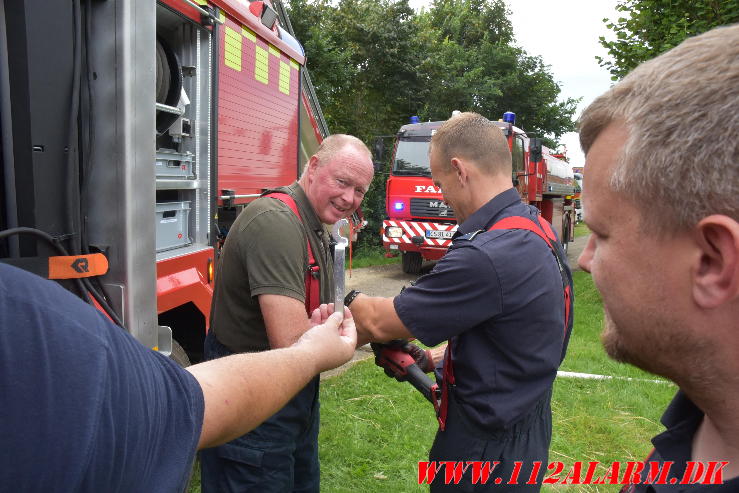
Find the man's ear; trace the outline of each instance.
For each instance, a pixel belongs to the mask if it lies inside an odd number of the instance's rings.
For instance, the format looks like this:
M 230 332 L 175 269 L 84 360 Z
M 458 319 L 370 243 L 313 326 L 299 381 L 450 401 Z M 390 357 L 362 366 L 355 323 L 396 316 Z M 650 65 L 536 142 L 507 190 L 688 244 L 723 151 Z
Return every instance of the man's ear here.
M 308 169 L 308 176 L 312 178 L 312 177 L 316 170 L 318 166 L 318 158 L 314 155 L 315 156 L 311 156 L 307 165 Z
M 725 215 L 711 215 L 700 221 L 695 228 L 694 236 L 699 249 L 699 256 L 693 272 L 693 297 L 698 305 L 708 309 L 715 308 L 739 296 L 739 223 Z
M 451 169 L 456 175 L 459 182 L 463 185 L 467 182 L 468 176 L 468 164 L 464 161 L 458 158 L 452 158 L 450 163 Z

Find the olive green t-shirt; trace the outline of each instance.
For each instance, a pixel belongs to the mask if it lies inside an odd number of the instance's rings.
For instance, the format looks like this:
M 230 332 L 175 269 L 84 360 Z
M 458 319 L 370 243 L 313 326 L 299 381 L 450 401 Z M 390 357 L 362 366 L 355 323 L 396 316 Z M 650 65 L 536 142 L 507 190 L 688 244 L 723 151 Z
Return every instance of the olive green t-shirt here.
M 314 256 L 319 265 L 321 303 L 333 302 L 333 268 L 329 246 L 330 234 L 320 221 L 299 184 L 295 182 L 288 187 L 281 187 L 275 190 L 291 195 L 297 204 L 302 220 L 298 218 L 286 204 L 274 198 L 262 197 L 255 200 L 244 209 L 233 223 L 221 252 L 216 272 L 214 294 L 211 311 L 210 326 L 219 342 L 234 352 L 254 352 L 270 349 L 265 326 L 257 296 L 264 294 L 273 294 L 291 297 L 305 303 L 305 274 L 308 268 L 308 258 L 305 235 L 309 238 Z

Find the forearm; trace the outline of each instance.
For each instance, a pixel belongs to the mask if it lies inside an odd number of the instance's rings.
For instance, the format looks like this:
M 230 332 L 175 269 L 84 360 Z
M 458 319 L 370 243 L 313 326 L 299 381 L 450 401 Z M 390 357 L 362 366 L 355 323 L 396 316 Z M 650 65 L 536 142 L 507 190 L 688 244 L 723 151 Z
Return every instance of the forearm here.
M 312 313 L 310 320 L 311 328 L 301 336 L 297 343 L 290 347 L 263 352 L 238 354 L 192 366 L 187 368 L 200 384 L 204 398 L 204 417 L 198 448 L 206 448 L 221 444 L 240 436 L 254 428 L 280 409 L 316 375 L 322 371 L 339 366 L 349 360 L 353 354 L 356 343 L 356 331 L 350 311 L 346 311 L 343 317 L 338 314 L 328 315 L 332 308 L 322 305 Z
M 434 366 L 438 365 L 438 363 L 444 359 L 445 353 L 447 347 L 446 343 L 440 345 L 430 349 L 431 356 Z
M 318 365 L 318 360 L 308 347 L 297 346 L 258 353 L 238 354 L 202 363 L 186 368 L 195 376 L 203 391 L 205 403 L 204 419 L 198 448 L 208 448 L 231 440 L 254 428 L 280 409 L 322 369 Z
M 288 347 L 295 343 L 309 327 L 309 323 L 304 304 L 299 300 L 285 296 L 264 294 L 258 297 L 261 312 L 263 317 L 268 338 L 271 348 L 283 348 Z
M 358 346 L 371 342 L 384 342 L 399 338 L 406 338 L 413 337 L 398 316 L 395 310 L 392 298 L 371 297 L 360 293 L 352 302 L 350 306 L 357 327 L 358 339 Z

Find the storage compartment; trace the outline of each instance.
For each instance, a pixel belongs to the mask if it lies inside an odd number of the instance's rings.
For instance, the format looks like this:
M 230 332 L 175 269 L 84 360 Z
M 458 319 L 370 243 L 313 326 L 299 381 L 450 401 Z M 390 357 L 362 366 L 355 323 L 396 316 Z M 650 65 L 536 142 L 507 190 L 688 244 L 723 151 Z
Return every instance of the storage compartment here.
M 189 223 L 190 201 L 182 202 L 168 202 L 156 204 L 156 251 L 159 252 L 188 245 L 192 243 L 189 233 Z
M 156 164 L 155 173 L 157 177 L 194 178 L 193 165 L 193 155 L 189 152 L 183 153 L 179 153 L 169 150 L 161 149 L 156 152 Z

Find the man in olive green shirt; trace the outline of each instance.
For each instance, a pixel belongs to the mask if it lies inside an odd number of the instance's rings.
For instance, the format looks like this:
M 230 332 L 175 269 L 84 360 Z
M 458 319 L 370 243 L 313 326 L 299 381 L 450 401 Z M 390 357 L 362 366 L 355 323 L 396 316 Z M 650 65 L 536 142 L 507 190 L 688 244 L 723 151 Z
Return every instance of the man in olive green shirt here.
M 301 217 L 296 216 L 285 202 L 269 196 L 257 199 L 242 212 L 232 226 L 222 251 L 217 271 L 210 328 L 205 345 L 205 357 L 211 359 L 239 352 L 255 352 L 292 345 L 309 326 L 305 303 L 305 282 L 309 261 L 306 237 L 310 243 L 320 279 L 320 303 L 333 302 L 333 274 L 328 230 L 324 227 L 350 215 L 358 208 L 371 182 L 373 170 L 370 152 L 362 142 L 348 135 L 333 135 L 324 140 L 315 155 L 311 157 L 300 179 L 292 185 L 275 190 L 291 196 Z M 253 490 L 283 492 L 295 491 L 318 492 L 320 474 L 317 446 L 319 420 L 318 381 L 317 377 L 280 411 L 253 431 L 229 443 L 203 452 L 201 459 L 203 493 Z

